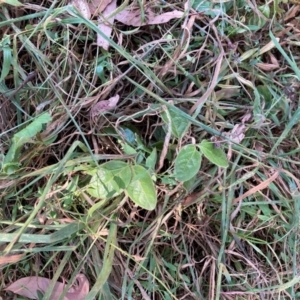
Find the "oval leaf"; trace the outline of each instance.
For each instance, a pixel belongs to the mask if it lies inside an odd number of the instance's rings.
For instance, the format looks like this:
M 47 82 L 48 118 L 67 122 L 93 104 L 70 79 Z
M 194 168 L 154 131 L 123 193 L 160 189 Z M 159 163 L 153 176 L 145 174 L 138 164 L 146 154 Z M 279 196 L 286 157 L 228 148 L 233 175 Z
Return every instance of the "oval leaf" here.
M 146 167 L 151 170 L 155 170 L 155 166 L 157 161 L 157 153 L 156 148 L 154 148 L 149 156 L 147 157 L 146 162 Z
M 185 145 L 180 151 L 178 155 L 175 160 L 175 176 L 178 181 L 187 181 L 191 179 L 192 177 L 196 175 L 200 168 L 201 162 L 201 154 L 197 149 L 195 145 Z
M 168 108 L 169 116 L 170 114 L 171 124 L 172 134 L 176 137 L 181 139 L 188 129 L 190 125 L 190 123 L 186 118 L 182 116 L 176 111 L 171 108 Z M 166 112 L 163 112 L 161 115 L 162 118 L 165 123 L 167 124 L 169 123 L 169 119 L 167 116 Z
M 119 161 L 114 160 L 106 163 L 100 166 L 95 175 L 94 174 L 86 191 L 92 196 L 98 198 L 105 199 L 109 199 L 118 195 L 121 194 L 130 182 L 132 177 L 131 172 L 131 168 L 125 162 Z
M 203 140 L 199 146 L 201 151 L 208 160 L 220 167 L 228 168 L 228 162 L 225 154 L 222 149 L 218 148 L 215 147 L 213 143 L 207 140 Z
M 128 195 L 134 203 L 143 208 L 148 210 L 152 210 L 156 207 L 157 201 L 157 197 L 155 187 L 152 180 L 150 175 L 144 167 L 137 165 L 132 167 L 133 178 L 130 183 L 126 189 Z

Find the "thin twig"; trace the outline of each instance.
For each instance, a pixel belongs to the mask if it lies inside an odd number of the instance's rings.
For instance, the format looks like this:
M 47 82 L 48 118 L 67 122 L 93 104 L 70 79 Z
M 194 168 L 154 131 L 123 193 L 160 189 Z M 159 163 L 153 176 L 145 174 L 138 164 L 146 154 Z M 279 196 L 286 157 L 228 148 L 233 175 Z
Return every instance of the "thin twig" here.
M 171 118 L 166 106 L 164 106 L 162 107 L 166 114 L 168 121 L 168 128 L 167 133 L 165 137 L 164 142 L 163 149 L 160 157 L 158 169 L 157 167 L 156 172 L 157 173 L 160 171 L 164 164 L 164 161 L 168 151 L 168 147 L 171 136 L 172 130 L 172 123 Z

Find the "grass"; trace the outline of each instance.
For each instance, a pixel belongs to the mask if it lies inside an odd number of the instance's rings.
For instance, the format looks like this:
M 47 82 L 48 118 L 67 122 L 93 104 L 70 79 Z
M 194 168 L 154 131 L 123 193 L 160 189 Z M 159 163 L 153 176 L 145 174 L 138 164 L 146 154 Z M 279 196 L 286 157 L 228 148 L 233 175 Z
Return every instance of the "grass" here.
M 185 12 L 184 17 L 161 24 L 135 28 L 115 21 L 109 50 L 105 51 L 95 44 L 97 34 L 103 36 L 94 19 L 88 20 L 65 1 L 44 1 L 16 7 L 0 4 L 1 60 L 0 89 L 0 148 L 1 152 L 0 191 L 0 235 L 1 295 L 3 299 L 25 299 L 2 290 L 24 276 L 41 276 L 51 279 L 53 283 L 42 299 L 48 299 L 56 281 L 64 278 L 70 282 L 79 272 L 86 275 L 91 286 L 88 299 L 299 299 L 299 211 L 300 207 L 299 156 L 299 69 L 298 4 L 293 2 L 253 2 L 236 0 L 228 2 L 195 1 L 188 10 L 183 2 L 144 2 L 158 14 L 176 9 Z M 178 154 L 190 143 L 196 146 L 189 148 L 201 155 L 200 169 L 195 169 L 195 163 L 190 156 L 178 175 Z M 121 96 L 117 107 L 91 119 L 91 111 L 100 100 L 106 100 L 117 95 Z M 99 186 L 117 164 L 120 184 L 97 195 Z M 146 181 L 133 202 L 130 189 L 122 185 L 128 178 L 128 184 L 135 178 L 131 192 L 139 183 L 139 175 Z M 204 141 L 209 141 L 211 155 L 197 146 Z M 197 174 L 184 182 L 177 181 L 179 175 L 191 177 L 189 171 Z M 222 154 L 226 155 L 227 168 L 219 167 Z M 156 204 L 153 210 L 142 207 L 150 202 Z M 37 74 L 26 83 L 29 74 L 33 71 Z M 137 7 L 143 3 L 132 2 Z

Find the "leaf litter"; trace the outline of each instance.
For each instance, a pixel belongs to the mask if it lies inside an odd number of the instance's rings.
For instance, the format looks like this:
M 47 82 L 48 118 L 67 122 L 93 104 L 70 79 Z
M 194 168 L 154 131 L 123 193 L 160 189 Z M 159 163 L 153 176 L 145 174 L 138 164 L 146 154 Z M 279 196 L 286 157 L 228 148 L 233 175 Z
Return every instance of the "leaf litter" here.
M 119 100 L 119 96 L 118 94 L 114 96 L 107 100 L 103 100 L 95 104 L 91 109 L 90 113 L 90 117 L 93 119 L 103 113 L 113 109 L 115 108 Z
M 117 2 L 114 0 L 92 0 L 94 1 L 90 1 L 87 3 L 89 7 L 92 16 L 93 15 L 97 15 L 102 12 L 104 12 L 107 7 L 108 7 L 111 2 Z M 87 1 L 82 1 L 85 2 Z
M 179 18 L 183 17 L 184 14 L 185 13 L 177 10 L 175 10 L 171 12 L 167 12 L 160 15 L 155 15 L 153 11 L 149 8 L 145 10 L 146 20 L 142 21 L 141 16 L 140 9 L 132 10 L 126 9 L 120 12 L 120 13 L 115 16 L 116 20 L 126 25 L 128 25 L 136 27 L 150 25 L 164 24 L 175 18 Z
M 72 0 L 71 3 L 73 5 L 77 8 L 86 19 L 90 19 L 92 14 L 91 13 L 90 8 L 87 2 L 86 1 L 78 0 Z
M 72 0 L 71 4 L 73 4 L 82 14 L 86 19 L 90 19 L 92 16 L 97 15 L 98 27 L 104 35 L 108 38 L 110 38 L 112 32 L 114 21 L 115 20 L 129 26 L 140 27 L 140 26 L 153 25 L 163 24 L 168 22 L 173 19 L 180 18 L 184 17 L 184 12 L 177 10 L 175 10 L 157 15 L 156 15 L 151 7 L 147 7 L 145 10 L 145 20 L 142 20 L 141 8 L 136 9 L 126 8 L 114 15 L 110 17 L 113 11 L 115 11 L 117 7 L 117 0 L 105 0 L 101 1 L 97 0 L 89 2 L 85 0 Z M 108 51 L 109 45 L 109 41 L 101 35 L 97 33 L 97 45 Z
M 47 290 L 51 283 L 50 279 L 44 277 L 32 276 L 28 276 L 20 279 L 16 281 L 3 290 L 10 291 L 21 296 L 26 297 L 30 299 L 39 299 L 39 292 L 44 294 Z M 79 274 L 75 276 L 75 281 L 78 283 L 74 286 L 70 287 L 63 300 L 84 300 L 89 292 L 89 282 L 84 274 Z M 65 283 L 57 282 L 54 286 L 50 299 L 51 300 L 57 300 L 63 293 L 66 285 Z
M 117 0 L 112 0 L 106 7 L 103 11 L 103 14 L 98 16 L 98 27 L 104 35 L 108 38 L 110 37 L 113 29 L 113 26 L 112 28 L 114 22 L 115 16 L 109 17 L 114 10 L 115 12 L 117 5 Z M 108 39 L 106 39 L 101 35 L 97 33 L 97 46 L 101 47 L 107 51 L 109 47 L 109 43 Z

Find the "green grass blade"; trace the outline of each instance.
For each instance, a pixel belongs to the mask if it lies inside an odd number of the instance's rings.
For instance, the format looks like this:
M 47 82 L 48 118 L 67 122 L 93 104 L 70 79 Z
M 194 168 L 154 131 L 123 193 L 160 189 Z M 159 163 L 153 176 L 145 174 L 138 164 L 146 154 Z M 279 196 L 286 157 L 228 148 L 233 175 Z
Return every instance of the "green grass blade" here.
M 300 121 L 300 106 L 295 112 L 289 122 L 286 126 L 285 128 L 278 139 L 277 139 L 270 152 L 271 155 L 274 151 L 280 144 L 285 138 L 288 138 L 288 135 L 293 127 Z
M 99 293 L 106 282 L 111 272 L 113 263 L 114 253 L 116 245 L 117 231 L 117 226 L 113 221 L 110 225 L 110 228 L 108 236 L 106 243 L 105 251 L 103 259 L 103 266 L 101 271 L 98 277 L 96 282 L 86 298 L 86 300 L 93 300 L 96 296 Z

